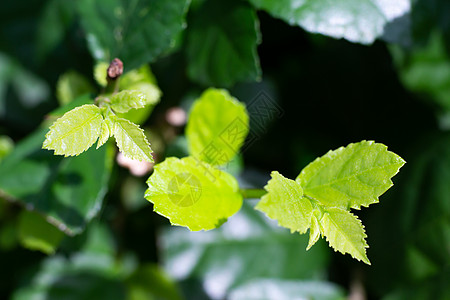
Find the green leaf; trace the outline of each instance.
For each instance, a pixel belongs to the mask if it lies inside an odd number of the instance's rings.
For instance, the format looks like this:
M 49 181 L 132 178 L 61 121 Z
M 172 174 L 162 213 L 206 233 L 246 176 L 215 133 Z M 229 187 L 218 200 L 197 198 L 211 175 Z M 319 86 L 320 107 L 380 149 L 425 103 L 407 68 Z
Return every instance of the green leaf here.
M 65 105 L 69 103 L 80 96 L 84 94 L 90 93 L 94 91 L 89 81 L 76 71 L 68 71 L 59 77 L 56 88 L 57 99 L 61 105 Z
M 310 235 L 310 237 L 308 245 L 306 249 L 307 250 L 309 250 L 319 239 L 322 231 L 324 230 L 321 230 L 319 222 L 316 214 L 317 212 L 318 211 L 314 210 L 311 218 Z
M 249 118 L 245 106 L 236 99 L 231 96 L 226 90 L 212 89 L 207 89 L 194 104 L 191 110 L 186 130 L 190 154 L 201 160 L 213 165 L 222 165 L 230 161 L 236 155 L 243 144 L 249 131 Z
M 94 143 L 99 137 L 103 119 L 100 108 L 95 105 L 91 104 L 78 107 L 66 113 L 60 118 L 50 127 L 50 131 L 46 134 L 46 138 L 43 144 L 43 149 L 54 150 L 56 155 L 72 156 L 77 155 L 85 151 L 94 144 Z
M 154 106 L 158 103 L 162 94 L 160 90 L 157 85 L 156 80 L 150 69 L 149 65 L 145 65 L 140 68 L 130 71 L 121 76 L 120 81 L 120 90 L 136 90 L 145 94 L 147 99 L 148 105 L 141 109 L 137 110 L 131 110 L 124 114 L 118 113 L 117 115 L 123 118 L 127 119 L 136 124 L 141 124 L 147 120 L 152 111 Z
M 96 149 L 97 149 L 107 142 L 108 138 L 113 135 L 113 131 L 114 125 L 109 117 L 110 116 L 106 116 L 103 121 L 101 127 L 101 131 L 99 139 L 97 143 L 97 145 Z
M 47 129 L 43 128 L 30 135 L 29 137 L 18 143 L 13 152 L 4 160 L 0 164 L 0 192 L 7 197 L 21 205 L 44 215 L 63 231 L 70 235 L 80 233 L 88 222 L 98 214 L 102 206 L 104 196 L 107 190 L 114 154 L 113 147 L 103 147 L 97 150 L 91 149 L 76 157 L 64 158 L 54 155 L 49 151 L 41 149 Z
M 184 291 L 187 299 L 200 299 L 199 294 L 208 295 L 208 299 L 230 299 L 230 293 L 244 283 L 257 279 L 268 278 L 282 280 L 290 279 L 305 280 L 324 280 L 327 273 L 326 269 L 328 265 L 330 252 L 324 240 L 320 241 L 311 251 L 306 251 L 307 239 L 306 235 L 291 235 L 287 229 L 277 226 L 275 222 L 253 209 L 254 200 L 246 200 L 238 213 L 231 218 L 219 228 L 206 232 L 190 232 L 184 228 L 174 227 L 165 228 L 158 240 L 161 242 L 161 255 L 165 269 L 171 277 L 181 280 L 189 287 Z
M 344 254 L 349 253 L 354 258 L 370 265 L 370 262 L 367 257 L 365 248 L 369 248 L 365 240 L 366 236 L 363 225 L 360 220 L 349 212 L 338 208 L 330 208 L 325 211 L 321 222 L 323 229 L 323 233 L 329 243 L 335 250 Z
M 356 42 L 364 44 L 371 44 L 378 37 L 383 34 L 384 27 L 389 22 L 409 12 L 411 3 L 407 0 L 388 1 L 368 0 L 336 0 L 332 2 L 325 0 L 306 0 L 302 1 L 290 0 L 281 0 L 277 1 L 267 0 L 250 0 L 256 7 L 266 11 L 275 17 L 280 18 L 292 25 L 297 25 L 313 33 L 318 33 L 336 38 L 344 38 L 352 42 Z
M 19 217 L 19 238 L 22 245 L 27 248 L 33 250 L 38 250 L 47 254 L 54 254 L 57 248 L 64 237 L 64 233 L 59 230 L 54 226 L 50 224 L 41 216 L 34 212 L 23 210 Z
M 278 221 L 279 225 L 290 229 L 291 233 L 298 231 L 300 234 L 305 233 L 310 226 L 313 209 L 309 200 L 303 197 L 303 191 L 300 185 L 294 181 L 284 177 L 279 173 L 274 170 L 271 174 L 272 178 L 265 187 L 268 193 L 262 197 L 256 208 L 257 209 L 267 214 L 267 216 Z
M 232 176 L 192 157 L 186 157 L 181 159 L 170 157 L 163 162 L 155 166 L 155 170 L 146 183 L 150 186 L 145 195 L 146 199 L 154 204 L 154 210 L 158 213 L 168 218 L 173 225 L 179 225 L 187 227 L 193 231 L 214 229 L 218 227 L 230 217 L 238 211 L 242 204 L 242 199 L 236 179 Z
M 176 36 L 185 28 L 185 14 L 189 5 L 189 0 L 175 0 L 171 1 L 157 0 L 122 1 L 118 0 L 80 0 L 78 6 L 81 16 L 81 22 L 87 33 L 88 45 L 93 56 L 100 61 L 111 61 L 115 56 L 123 60 L 125 69 L 133 69 L 153 60 L 158 56 L 172 47 Z
M 135 108 L 135 109 L 142 108 L 151 103 L 144 93 L 137 91 L 129 90 L 125 90 L 113 95 L 110 99 L 111 101 L 111 108 L 117 112 L 122 113 L 128 112 L 130 109 Z
M 387 150 L 387 146 L 371 141 L 364 141 L 354 144 L 349 144 L 346 148 L 342 147 L 334 151 L 330 151 L 322 157 L 318 158 L 302 170 L 296 180 L 302 186 L 304 194 L 316 200 L 322 205 L 332 207 L 338 207 L 346 210 L 350 208 L 360 209 L 361 206 L 366 206 L 378 202 L 378 197 L 381 195 L 393 185 L 391 179 L 405 163 L 403 159 L 394 153 Z
M 221 86 L 228 87 L 239 81 L 252 81 L 261 79 L 261 73 L 257 49 L 260 40 L 259 23 L 255 11 L 246 2 L 233 0 L 232 1 L 210 0 L 205 2 L 195 14 L 189 26 L 187 44 L 188 75 L 193 80 L 208 86 Z
M 113 134 L 116 140 L 117 145 L 119 149 L 125 156 L 135 160 L 153 162 L 152 151 L 145 135 L 142 129 L 137 125 L 127 120 L 122 118 L 115 117 L 112 119 L 113 125 Z

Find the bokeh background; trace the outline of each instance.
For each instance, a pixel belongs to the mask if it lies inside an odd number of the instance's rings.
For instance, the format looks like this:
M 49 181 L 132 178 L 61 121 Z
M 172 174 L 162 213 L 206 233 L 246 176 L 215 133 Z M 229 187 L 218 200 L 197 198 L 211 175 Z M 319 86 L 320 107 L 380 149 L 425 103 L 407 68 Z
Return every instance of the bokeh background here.
M 390 7 L 382 1 L 365 1 L 378 7 L 378 16 L 359 1 L 320 1 L 299 11 L 292 1 L 286 0 L 272 5 L 267 1 L 166 1 L 151 0 L 121 1 L 19 0 L 0 2 L 0 294 L 1 299 L 403 299 L 450 299 L 450 96 L 450 4 L 444 0 L 399 1 L 398 7 Z M 246 200 L 242 210 L 217 230 L 192 234 L 187 229 L 170 226 L 167 220 L 152 211 L 152 205 L 142 197 L 153 166 L 138 165 L 117 157 L 113 146 L 90 151 L 74 159 L 57 157 L 39 148 L 54 111 L 65 104 L 57 92 L 61 75 L 76 71 L 71 93 L 92 99 L 101 91 L 92 74 L 96 62 L 113 58 L 118 54 L 129 70 L 144 65 L 150 66 L 163 97 L 142 122 L 159 162 L 168 156 L 185 156 L 187 152 L 183 129 L 192 101 L 209 86 L 227 88 L 233 96 L 248 104 L 264 97 L 277 108 L 277 114 L 261 119 L 252 119 L 251 126 L 258 136 L 233 162 L 233 171 L 243 186 L 262 188 L 273 169 L 294 179 L 303 167 L 329 150 L 362 140 L 373 140 L 385 144 L 408 162 L 394 179 L 394 186 L 380 198 L 380 203 L 356 212 L 365 225 L 368 236 L 370 266 L 335 252 L 322 241 L 306 252 L 307 236 L 293 235 L 252 208 L 258 200 Z M 343 31 L 328 30 L 342 25 Z M 339 23 L 330 22 L 338 14 Z

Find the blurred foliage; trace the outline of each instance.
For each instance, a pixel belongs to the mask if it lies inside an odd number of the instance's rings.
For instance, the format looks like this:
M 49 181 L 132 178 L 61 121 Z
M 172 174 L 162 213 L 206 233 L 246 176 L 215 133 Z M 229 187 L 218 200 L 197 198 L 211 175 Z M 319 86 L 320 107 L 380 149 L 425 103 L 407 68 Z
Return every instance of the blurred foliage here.
M 20 0 L 0 2 L 0 276 L 1 298 L 30 299 L 258 299 L 263 292 L 270 299 L 294 299 L 301 296 L 316 299 L 340 299 L 354 292 L 354 284 L 362 286 L 368 299 L 448 299 L 450 271 L 450 135 L 449 65 L 450 45 L 450 3 L 445 0 L 377 1 L 299 1 L 136 0 L 130 1 L 108 0 Z M 232 95 L 246 103 L 250 118 L 250 132 L 236 169 L 242 186 L 262 188 L 272 170 L 278 170 L 288 178 L 294 178 L 307 163 L 331 149 L 365 139 L 383 143 L 407 161 L 393 188 L 380 198 L 380 204 L 357 213 L 366 226 L 372 266 L 364 266 L 346 256 L 336 255 L 321 242 L 306 253 L 307 237 L 290 234 L 253 209 L 254 201 L 246 201 L 241 211 L 215 231 L 193 233 L 181 228 L 169 227 L 167 221 L 152 211 L 152 207 L 144 198 L 145 178 L 138 178 L 113 163 L 114 149 L 107 145 L 71 158 L 60 158 L 40 148 L 49 124 L 71 108 L 92 102 L 103 87 L 96 84 L 92 71 L 97 64 L 116 56 L 123 60 L 132 80 L 121 84 L 139 85 L 143 77 L 153 78 L 149 92 L 162 92 L 161 103 L 132 118 L 146 129 L 158 163 L 168 156 L 186 156 L 187 145 L 182 125 L 172 125 L 166 116 L 170 108 L 180 107 L 186 115 L 191 103 L 209 85 L 229 88 Z

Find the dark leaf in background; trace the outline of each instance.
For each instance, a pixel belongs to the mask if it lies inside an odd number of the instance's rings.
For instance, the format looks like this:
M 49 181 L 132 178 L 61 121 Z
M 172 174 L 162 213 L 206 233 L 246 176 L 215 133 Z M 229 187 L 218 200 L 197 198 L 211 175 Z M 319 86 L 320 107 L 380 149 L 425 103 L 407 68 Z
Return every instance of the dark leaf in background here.
M 36 41 L 37 52 L 36 54 L 39 60 L 41 60 L 53 50 L 63 39 L 68 29 L 72 24 L 76 15 L 76 1 L 68 0 L 52 0 L 47 2 L 40 18 L 39 25 L 37 30 Z
M 185 26 L 185 15 L 189 4 L 189 0 L 135 0 L 131 1 L 123 0 L 80 0 L 78 4 L 82 24 L 86 32 L 86 38 L 92 54 L 95 59 L 103 61 L 109 61 L 118 56 L 123 62 L 126 70 L 130 70 L 152 61 L 157 57 L 174 46 L 176 36 L 180 33 Z
M 408 0 L 385 1 L 369 0 L 336 0 L 331 2 L 328 0 L 308 0 L 304 1 L 288 0 L 275 1 L 269 0 L 250 0 L 256 7 L 266 11 L 275 17 L 279 18 L 292 25 L 297 25 L 312 33 L 318 33 L 336 38 L 344 38 L 350 41 L 365 44 L 371 44 L 377 38 L 383 34 L 384 26 L 389 22 L 409 12 L 410 8 L 410 4 Z
M 427 137 L 420 140 L 413 152 L 415 158 L 405 168 L 403 176 L 399 183 L 400 188 L 386 204 L 373 214 L 367 227 L 369 236 L 378 237 L 378 242 L 373 243 L 373 267 L 369 272 L 371 286 L 379 292 L 387 290 L 398 290 L 392 295 L 402 295 L 406 298 L 393 297 L 393 299 L 447 299 L 450 294 L 450 289 L 448 284 L 450 261 L 450 134 L 430 133 Z M 377 228 L 373 225 L 380 219 L 386 220 Z M 396 266 L 391 272 L 386 272 L 388 266 Z M 414 295 L 412 298 L 405 295 Z
M 111 233 L 104 224 L 92 224 L 87 231 L 86 240 L 79 251 L 67 257 L 60 255 L 51 256 L 43 260 L 40 264 L 38 269 L 31 269 L 29 275 L 19 288 L 13 294 L 12 299 L 16 300 L 39 299 L 55 300 L 62 299 L 97 299 L 126 300 L 126 294 L 125 286 L 122 281 L 124 276 L 128 273 L 127 266 L 123 261 L 117 261 L 114 257 L 115 249 Z
M 193 13 L 192 22 L 188 28 L 188 35 L 186 48 L 188 64 L 188 74 L 191 79 L 206 86 L 227 87 L 239 81 L 250 81 L 259 80 L 261 76 L 257 47 L 261 39 L 259 29 L 259 23 L 255 11 L 245 2 L 238 0 L 227 1 L 215 0 L 209 0 L 204 2 L 200 9 Z

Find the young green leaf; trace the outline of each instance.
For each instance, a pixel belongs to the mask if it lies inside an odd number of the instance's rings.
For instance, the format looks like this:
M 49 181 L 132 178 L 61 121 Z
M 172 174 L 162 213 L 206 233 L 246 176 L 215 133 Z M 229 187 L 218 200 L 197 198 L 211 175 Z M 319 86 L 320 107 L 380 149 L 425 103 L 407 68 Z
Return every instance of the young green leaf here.
M 152 73 L 148 65 L 145 65 L 140 68 L 132 70 L 122 75 L 120 79 L 120 85 L 119 83 L 120 90 L 132 90 L 142 92 L 146 97 L 146 106 L 141 109 L 135 109 L 131 110 L 126 113 L 117 113 L 118 116 L 127 119 L 136 124 L 142 124 L 148 117 L 153 110 L 153 106 L 158 103 L 162 94 L 157 85 L 155 76 Z
M 378 197 L 381 195 L 393 185 L 391 179 L 405 163 L 403 159 L 394 153 L 387 150 L 387 146 L 371 141 L 362 141 L 330 152 L 315 160 L 302 170 L 296 180 L 302 187 L 305 194 L 317 200 L 320 204 L 331 207 L 338 207 L 346 210 L 350 208 L 360 209 L 361 206 L 366 206 L 378 202 Z
M 236 99 L 231 96 L 226 90 L 214 89 L 207 89 L 194 104 L 190 114 L 186 130 L 190 154 L 201 160 L 213 165 L 222 165 L 230 161 L 237 153 L 243 144 L 249 130 L 249 118 L 245 106 Z
M 122 118 L 115 117 L 112 119 L 113 123 L 113 133 L 116 140 L 117 145 L 119 149 L 125 156 L 135 160 L 153 162 L 152 151 L 145 135 L 142 129 L 137 125 L 127 120 Z
M 149 187 L 145 195 L 146 199 L 154 204 L 154 210 L 158 213 L 168 218 L 173 225 L 178 225 L 188 227 L 191 231 L 208 230 L 217 228 L 231 216 L 239 210 L 242 204 L 242 197 L 239 191 L 238 183 L 234 177 L 206 163 L 200 161 L 193 157 L 186 157 L 181 159 L 170 157 L 163 162 L 155 166 L 155 170 L 147 182 Z
M 111 101 L 111 108 L 115 111 L 120 113 L 124 113 L 128 111 L 133 108 L 142 108 L 146 106 L 149 102 L 145 94 L 139 91 L 131 90 L 125 90 L 113 95 L 110 99 Z
M 321 222 L 323 229 L 323 233 L 329 243 L 335 250 L 344 254 L 349 253 L 354 258 L 370 265 L 370 262 L 366 254 L 366 249 L 368 246 L 365 240 L 366 236 L 363 225 L 360 220 L 349 212 L 338 208 L 330 208 L 326 210 Z
M 76 108 L 66 113 L 60 118 L 50 127 L 50 131 L 46 134 L 46 138 L 43 144 L 43 149 L 54 150 L 56 155 L 60 155 L 69 156 L 78 155 L 91 147 L 98 138 L 100 134 L 103 119 L 100 108 L 92 104 L 88 104 Z
M 315 213 L 317 211 L 313 211 L 313 213 L 311 217 L 310 236 L 309 242 L 307 247 L 306 250 L 308 250 L 317 242 L 320 237 L 321 233 L 321 230 L 319 222 Z
M 107 142 L 106 141 L 110 138 L 109 137 L 113 135 L 113 130 L 114 126 L 110 118 L 109 117 L 105 117 L 103 122 L 102 124 L 100 136 L 98 141 L 96 149 L 97 149 Z
M 310 226 L 313 209 L 309 200 L 303 197 L 303 191 L 300 185 L 294 181 L 284 177 L 279 173 L 274 170 L 271 174 L 272 178 L 265 187 L 268 193 L 263 196 L 255 208 L 267 214 L 267 216 L 278 221 L 281 226 L 288 228 L 293 232 L 305 233 Z

